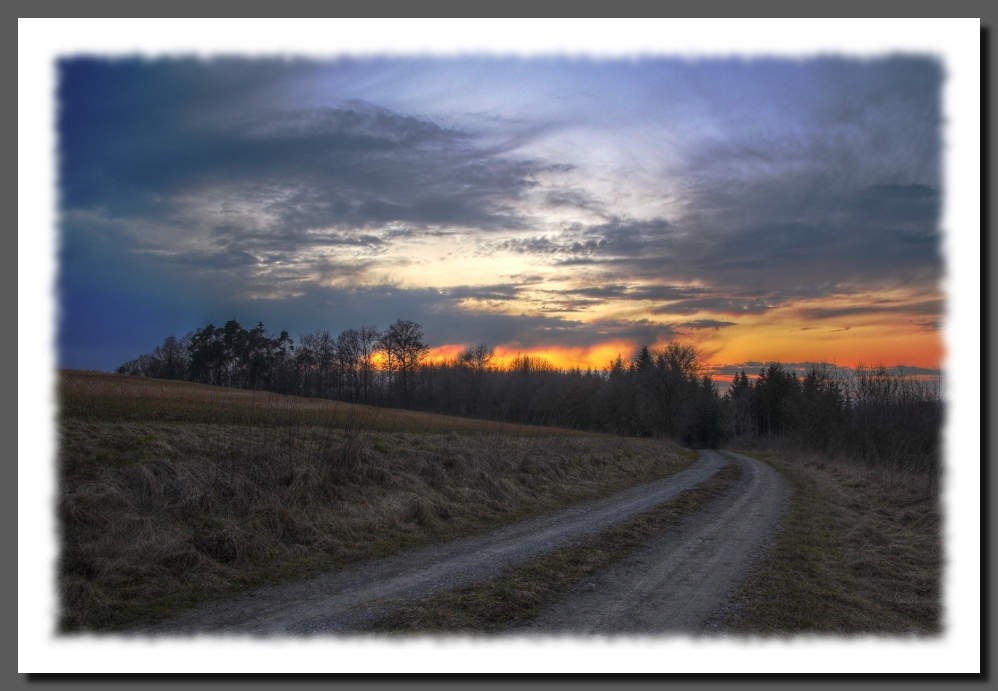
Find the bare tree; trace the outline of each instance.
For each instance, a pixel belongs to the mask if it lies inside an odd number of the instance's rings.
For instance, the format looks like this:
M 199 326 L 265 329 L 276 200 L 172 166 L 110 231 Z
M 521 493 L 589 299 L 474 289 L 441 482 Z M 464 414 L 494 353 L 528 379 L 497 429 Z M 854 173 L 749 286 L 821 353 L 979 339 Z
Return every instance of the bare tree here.
M 317 354 L 318 348 L 318 339 L 316 334 L 299 334 L 299 342 L 297 347 L 293 346 L 294 354 L 294 364 L 296 380 L 296 394 L 304 396 L 314 396 L 317 392 L 317 382 L 318 360 Z
M 359 331 L 352 329 L 347 329 L 338 336 L 336 342 L 337 360 L 342 377 L 346 386 L 351 392 L 350 398 L 355 401 L 360 399 L 361 382 L 360 345 Z
M 393 384 L 393 379 L 397 366 L 397 348 L 394 342 L 394 333 L 389 329 L 379 334 L 376 346 L 376 351 L 384 355 L 382 368 L 385 374 L 386 385 L 385 388 L 385 397 L 389 406 L 392 402 Z
M 366 403 L 370 401 L 375 369 L 373 359 L 374 354 L 377 350 L 380 334 L 376 326 L 368 326 L 358 329 L 358 352 L 361 380 L 361 401 Z
M 337 344 L 330 334 L 328 330 L 316 331 L 316 357 L 318 369 L 319 385 L 319 395 L 324 398 L 329 398 L 331 394 L 330 387 L 330 375 L 335 365 L 336 359 Z
M 463 366 L 469 369 L 476 374 L 481 374 L 487 369 L 494 358 L 495 352 L 493 348 L 483 342 L 473 346 L 467 346 L 458 356 L 458 362 Z
M 391 386 L 391 376 L 393 364 L 399 375 L 399 382 L 406 407 L 410 405 L 413 382 L 415 373 L 428 352 L 428 348 L 423 341 L 424 336 L 421 325 L 410 320 L 399 319 L 383 333 L 380 342 L 386 355 L 389 374 L 389 390 Z
M 470 372 L 472 377 L 472 408 L 475 414 L 479 413 L 481 393 L 485 373 L 489 368 L 495 354 L 494 349 L 483 342 L 476 345 L 467 347 L 458 355 L 457 360 L 459 364 Z

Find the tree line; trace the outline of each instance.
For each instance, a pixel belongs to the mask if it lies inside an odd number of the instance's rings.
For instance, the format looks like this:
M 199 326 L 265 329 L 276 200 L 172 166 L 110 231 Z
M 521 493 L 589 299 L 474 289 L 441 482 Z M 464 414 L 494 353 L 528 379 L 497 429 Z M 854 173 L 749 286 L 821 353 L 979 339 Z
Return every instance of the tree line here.
M 761 370 L 755 381 L 750 381 L 744 371 L 737 374 L 722 400 L 721 414 L 722 437 L 777 440 L 834 457 L 849 457 L 874 467 L 916 472 L 934 481 L 938 474 L 941 457 L 941 437 L 944 412 L 940 382 L 919 381 L 900 368 L 890 369 L 883 365 L 871 366 L 860 364 L 853 371 L 813 366 L 801 377 L 776 362 Z
M 558 369 L 543 359 L 525 354 L 499 365 L 493 348 L 484 343 L 469 346 L 453 359 L 427 363 L 428 348 L 422 326 L 402 318 L 382 331 L 373 326 L 348 329 L 335 336 L 324 330 L 300 335 L 296 343 L 285 331 L 273 335 L 260 323 L 249 331 L 232 319 L 219 328 L 210 324 L 178 339 L 171 335 L 155 350 L 117 368 L 120 373 L 180 380 L 513 422 L 559 426 L 628 435 L 669 437 L 694 447 L 715 447 L 733 438 L 791 441 L 805 449 L 857 458 L 875 465 L 937 472 L 942 419 L 942 402 L 938 387 L 919 381 L 901 371 L 859 365 L 854 372 L 815 366 L 800 376 L 776 362 L 761 370 L 753 381 L 743 369 L 723 396 L 698 359 L 694 345 L 673 342 L 658 348 L 642 347 L 632 359 L 617 358 L 602 369 Z
M 415 376 L 428 352 L 421 326 L 413 321 L 400 319 L 383 331 L 371 326 L 345 330 L 334 338 L 326 329 L 300 335 L 297 344 L 285 330 L 278 335 L 270 333 L 262 323 L 248 330 L 233 319 L 219 328 L 211 324 L 188 334 L 181 339 L 171 336 L 149 353 L 121 365 L 116 371 L 121 373 L 304 396 L 328 398 L 367 404 L 412 407 Z

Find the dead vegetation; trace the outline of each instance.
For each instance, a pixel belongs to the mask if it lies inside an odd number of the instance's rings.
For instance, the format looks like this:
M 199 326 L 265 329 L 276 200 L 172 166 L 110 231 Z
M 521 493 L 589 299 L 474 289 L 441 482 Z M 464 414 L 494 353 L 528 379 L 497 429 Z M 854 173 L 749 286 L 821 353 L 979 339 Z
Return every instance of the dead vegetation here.
M 459 417 L 376 407 L 317 398 L 309 398 L 179 381 L 115 374 L 66 370 L 61 372 L 58 384 L 61 417 L 109 422 L 172 422 L 200 425 L 246 425 L 267 427 L 310 424 L 376 431 L 401 432 L 430 432 L 480 435 L 484 433 L 523 436 L 577 436 L 593 434 L 567 429 L 508 423 L 497 423 Z
M 839 634 L 938 634 L 941 630 L 941 588 L 942 554 L 937 486 L 921 474 L 869 468 L 801 452 L 752 453 L 778 470 L 793 490 L 781 531 L 764 559 L 756 564 L 721 626 L 735 633 L 778 634 L 820 633 Z
M 696 454 L 685 454 L 667 442 L 586 435 L 567 430 L 495 424 L 413 413 L 122 376 L 64 373 L 61 382 L 60 461 L 61 487 L 58 509 L 63 533 L 59 580 L 63 609 L 60 623 L 62 631 L 111 630 L 164 617 L 201 600 L 222 596 L 269 581 L 302 576 L 357 560 L 474 532 L 673 473 L 690 464 Z

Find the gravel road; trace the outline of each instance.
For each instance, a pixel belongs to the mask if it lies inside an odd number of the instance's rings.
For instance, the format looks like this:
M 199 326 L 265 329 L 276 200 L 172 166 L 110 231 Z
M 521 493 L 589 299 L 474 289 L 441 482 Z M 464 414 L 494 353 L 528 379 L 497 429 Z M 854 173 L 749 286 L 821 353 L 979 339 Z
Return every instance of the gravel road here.
M 568 593 L 517 633 L 628 634 L 700 633 L 711 632 L 710 620 L 722 610 L 735 585 L 776 526 L 785 501 L 786 489 L 779 475 L 770 467 L 752 458 L 727 452 L 721 452 L 744 469 L 740 480 L 721 497 L 643 550 Z M 707 458 L 719 458 L 719 452 L 702 452 Z
M 189 635 L 199 633 L 274 635 L 351 632 L 389 610 L 392 602 L 412 600 L 458 586 L 483 581 L 509 567 L 594 534 L 607 527 L 633 517 L 708 479 L 724 466 L 725 460 L 719 454 L 705 451 L 693 465 L 675 475 L 635 487 L 601 499 L 583 503 L 555 513 L 515 524 L 487 534 L 467 537 L 386 558 L 365 562 L 304 581 L 264 587 L 229 600 L 204 604 L 160 624 L 132 629 L 135 634 Z

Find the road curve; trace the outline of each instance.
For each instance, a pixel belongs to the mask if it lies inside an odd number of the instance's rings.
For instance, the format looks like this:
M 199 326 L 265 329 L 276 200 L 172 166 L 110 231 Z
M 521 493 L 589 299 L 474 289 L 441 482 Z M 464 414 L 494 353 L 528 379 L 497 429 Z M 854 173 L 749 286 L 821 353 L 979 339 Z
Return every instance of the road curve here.
M 719 454 L 707 452 L 688 468 L 672 476 L 634 487 L 598 500 L 581 503 L 564 510 L 502 528 L 491 533 L 459 539 L 382 559 L 369 561 L 300 582 L 264 587 L 229 600 L 203 604 L 174 618 L 155 625 L 132 629 L 133 634 L 182 635 L 205 633 L 265 635 L 336 633 L 354 631 L 391 608 L 391 602 L 408 601 L 458 586 L 483 581 L 505 569 L 594 534 L 610 526 L 629 519 L 710 478 L 727 462 Z
M 786 495 L 786 488 L 779 475 L 767 465 L 753 458 L 728 452 L 701 452 L 705 456 L 718 459 L 722 453 L 742 467 L 742 476 L 729 491 L 640 552 L 571 591 L 517 632 L 522 633 L 630 634 L 703 633 L 707 620 L 724 605 L 738 579 L 758 554 L 766 537 L 778 524 Z

